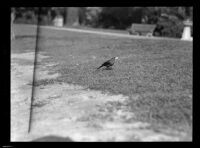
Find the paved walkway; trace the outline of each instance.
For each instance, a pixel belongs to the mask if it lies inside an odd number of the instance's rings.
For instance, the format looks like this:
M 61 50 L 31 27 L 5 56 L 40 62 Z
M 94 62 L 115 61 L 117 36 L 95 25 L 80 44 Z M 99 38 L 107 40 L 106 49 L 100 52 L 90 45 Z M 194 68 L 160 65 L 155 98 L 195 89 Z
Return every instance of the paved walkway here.
M 180 39 L 174 38 L 160 37 L 156 37 L 152 36 L 154 37 L 141 36 L 133 35 L 129 35 L 127 31 L 127 34 L 118 33 L 108 32 L 98 31 L 83 29 L 79 29 L 66 27 L 62 27 L 46 26 L 40 26 L 41 28 L 46 29 L 50 29 L 64 31 L 78 32 L 85 33 L 93 34 L 104 35 L 114 37 L 126 38 L 130 38 L 135 39 L 133 38 L 146 39 L 151 39 L 166 40 L 178 40 L 182 41 Z M 30 25 L 28 26 L 37 27 L 36 25 L 35 25 Z

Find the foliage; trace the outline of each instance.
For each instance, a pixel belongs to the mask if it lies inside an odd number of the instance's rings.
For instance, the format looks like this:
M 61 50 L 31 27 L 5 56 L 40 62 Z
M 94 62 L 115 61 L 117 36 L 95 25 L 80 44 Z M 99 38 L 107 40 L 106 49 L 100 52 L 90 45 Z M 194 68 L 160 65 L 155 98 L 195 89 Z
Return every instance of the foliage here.
M 163 36 L 172 37 L 176 37 L 180 38 L 182 34 L 183 30 L 183 28 L 184 26 L 182 21 L 178 21 L 180 20 L 175 16 L 168 16 L 171 18 L 164 18 L 160 17 L 158 20 L 157 24 L 157 28 L 155 29 L 158 29 L 154 31 L 154 34 L 157 36 Z M 162 28 L 159 31 L 158 27 Z
M 101 11 L 101 8 L 99 7 L 87 7 L 85 10 L 85 19 L 86 25 L 94 27 L 100 26 L 97 24 L 99 23 L 99 19 Z
M 141 18 L 143 14 L 142 9 L 134 9 L 130 7 L 104 7 L 102 10 L 102 12 L 100 14 L 99 24 L 103 26 L 105 28 L 110 28 L 108 27 L 112 26 L 117 29 L 125 29 L 133 23 L 141 23 Z
M 180 37 L 182 32 L 183 26 L 182 21 L 188 18 L 193 20 L 193 7 L 78 7 L 79 11 L 78 19 L 80 24 L 93 27 L 108 28 L 117 29 L 126 29 L 131 26 L 132 23 L 137 23 L 156 24 L 157 26 L 154 33 L 155 36 L 179 37 Z M 60 14 L 64 19 L 64 23 L 66 24 L 69 16 L 67 15 L 68 11 L 67 12 L 68 7 L 41 7 L 40 12 L 40 20 L 41 24 L 52 24 L 53 19 Z M 12 8 L 16 13 L 16 23 L 37 23 L 38 7 L 14 7 Z

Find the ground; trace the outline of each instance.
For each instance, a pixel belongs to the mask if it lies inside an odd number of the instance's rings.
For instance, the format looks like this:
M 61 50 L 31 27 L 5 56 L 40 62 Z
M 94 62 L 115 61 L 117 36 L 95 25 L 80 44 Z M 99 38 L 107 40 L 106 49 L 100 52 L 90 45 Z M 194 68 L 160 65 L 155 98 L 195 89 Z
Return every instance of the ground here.
M 36 28 L 31 26 L 21 25 L 15 25 L 16 40 L 12 41 L 11 48 L 11 141 L 29 141 L 44 136 L 54 135 L 64 137 L 68 137 L 75 141 L 168 141 L 191 140 L 192 129 L 192 43 L 178 40 L 135 38 L 122 38 L 115 36 L 110 36 L 66 31 L 62 31 L 45 28 L 40 29 L 39 50 L 36 55 L 37 59 L 35 81 L 36 79 L 33 108 L 33 120 L 30 134 L 27 133 L 29 116 L 31 94 L 32 90 L 33 68 L 35 53 L 35 41 Z M 112 70 L 104 70 L 95 72 L 95 69 L 106 60 L 117 55 L 119 58 Z

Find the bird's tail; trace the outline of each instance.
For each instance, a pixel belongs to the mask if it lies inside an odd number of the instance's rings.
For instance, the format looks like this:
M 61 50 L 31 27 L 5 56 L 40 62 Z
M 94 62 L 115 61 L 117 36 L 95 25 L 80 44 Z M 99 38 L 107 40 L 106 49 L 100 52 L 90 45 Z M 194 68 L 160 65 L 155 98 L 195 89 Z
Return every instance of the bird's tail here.
M 104 67 L 102 65 L 95 70 L 97 70 L 101 68 L 102 67 Z

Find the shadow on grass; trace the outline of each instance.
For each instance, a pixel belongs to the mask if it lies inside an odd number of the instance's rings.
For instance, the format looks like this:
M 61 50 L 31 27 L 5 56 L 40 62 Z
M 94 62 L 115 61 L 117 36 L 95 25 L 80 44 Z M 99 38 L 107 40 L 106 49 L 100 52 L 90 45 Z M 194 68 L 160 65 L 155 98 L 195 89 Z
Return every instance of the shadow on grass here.
M 73 142 L 73 140 L 68 137 L 63 137 L 51 135 L 47 136 L 46 136 L 39 138 L 38 138 L 32 141 L 33 142 Z

